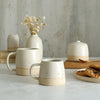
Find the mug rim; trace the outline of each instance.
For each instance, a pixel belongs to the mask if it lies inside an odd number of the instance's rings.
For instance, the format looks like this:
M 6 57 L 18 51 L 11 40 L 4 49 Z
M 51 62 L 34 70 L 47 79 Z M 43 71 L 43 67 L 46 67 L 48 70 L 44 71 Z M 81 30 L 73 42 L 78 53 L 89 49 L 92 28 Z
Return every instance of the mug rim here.
M 62 62 L 64 60 L 56 59 L 43 59 L 42 62 L 53 62 L 51 63 L 55 62 L 54 63 Z
M 21 51 L 22 50 L 38 50 L 38 48 L 18 48 L 16 49 Z

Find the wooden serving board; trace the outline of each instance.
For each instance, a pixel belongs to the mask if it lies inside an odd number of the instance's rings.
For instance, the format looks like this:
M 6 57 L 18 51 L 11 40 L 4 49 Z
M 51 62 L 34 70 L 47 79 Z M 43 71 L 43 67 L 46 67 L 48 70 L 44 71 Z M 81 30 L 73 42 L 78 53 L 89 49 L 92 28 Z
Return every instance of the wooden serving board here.
M 84 63 L 76 61 L 75 62 L 66 60 L 64 63 L 64 66 L 65 68 L 74 69 L 86 68 L 90 65 L 95 64 L 96 65 L 100 65 L 100 62 L 92 62 Z
M 0 63 L 2 63 L 6 64 L 7 60 L 7 57 L 10 52 L 6 51 L 0 51 Z M 9 63 L 15 63 L 15 55 L 11 55 L 9 61 Z

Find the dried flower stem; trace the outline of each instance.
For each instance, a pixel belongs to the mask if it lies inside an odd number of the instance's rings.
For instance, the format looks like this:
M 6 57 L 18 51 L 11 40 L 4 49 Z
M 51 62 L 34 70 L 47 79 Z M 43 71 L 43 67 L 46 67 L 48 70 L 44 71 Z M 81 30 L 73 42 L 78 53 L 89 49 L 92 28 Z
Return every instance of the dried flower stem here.
M 20 23 L 26 25 L 27 25 L 28 28 L 31 34 L 32 35 L 38 34 L 37 33 L 41 30 L 39 29 L 44 29 L 46 25 L 45 21 L 45 17 L 44 15 L 41 19 L 41 17 L 37 18 L 34 16 L 28 17 L 30 16 L 26 16 L 25 20 L 24 18 L 24 23 Z

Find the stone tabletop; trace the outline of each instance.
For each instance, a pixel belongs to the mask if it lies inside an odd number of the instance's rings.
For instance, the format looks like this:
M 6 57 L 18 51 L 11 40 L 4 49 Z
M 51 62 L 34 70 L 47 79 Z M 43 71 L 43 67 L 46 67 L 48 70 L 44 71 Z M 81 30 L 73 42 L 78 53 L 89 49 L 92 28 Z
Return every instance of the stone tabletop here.
M 73 71 L 78 70 L 76 69 L 67 69 L 65 70 L 66 76 L 66 84 L 61 86 L 46 86 L 40 85 L 38 84 L 38 80 L 36 80 L 29 76 L 21 76 L 15 75 L 15 72 L 12 72 L 7 69 L 6 64 L 0 64 L 0 100 L 100 100 L 100 84 L 98 83 L 91 83 L 82 81 L 75 79 L 73 75 Z M 13 67 L 16 65 L 12 64 L 12 68 Z

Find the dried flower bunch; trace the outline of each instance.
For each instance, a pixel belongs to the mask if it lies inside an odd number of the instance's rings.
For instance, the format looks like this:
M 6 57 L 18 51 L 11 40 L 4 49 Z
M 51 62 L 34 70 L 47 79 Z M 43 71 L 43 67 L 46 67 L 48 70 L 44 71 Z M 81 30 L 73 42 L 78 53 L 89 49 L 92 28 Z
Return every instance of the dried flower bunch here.
M 25 20 L 24 18 L 24 23 L 20 23 L 26 25 L 27 25 L 28 28 L 31 34 L 32 35 L 33 35 L 37 34 L 40 30 L 45 28 L 46 23 L 45 22 L 45 17 L 44 15 L 41 19 L 41 17 L 37 18 L 34 16 L 28 17 L 30 16 L 26 16 Z

